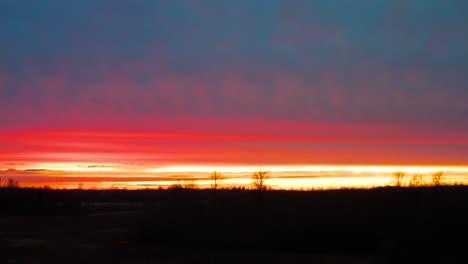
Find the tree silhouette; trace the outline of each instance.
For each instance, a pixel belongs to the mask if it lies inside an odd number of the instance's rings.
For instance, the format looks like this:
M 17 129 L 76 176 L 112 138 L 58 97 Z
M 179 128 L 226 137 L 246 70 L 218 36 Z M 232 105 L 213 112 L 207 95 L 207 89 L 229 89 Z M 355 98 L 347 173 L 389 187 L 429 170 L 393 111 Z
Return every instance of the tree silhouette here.
M 444 175 L 444 172 L 440 171 L 439 171 L 432 174 L 432 182 L 433 186 L 439 186 L 441 185 L 441 181 Z
M 212 172 L 210 176 L 211 182 L 211 188 L 215 190 L 217 190 L 219 188 L 220 182 L 227 178 L 220 173 L 221 172 L 215 171 L 213 172 Z
M 183 188 L 186 189 L 198 189 L 199 187 L 195 179 L 191 178 L 188 178 L 183 181 Z
M 424 180 L 422 175 L 420 174 L 415 174 L 410 180 L 409 182 L 409 186 L 412 187 L 418 187 L 423 185 L 424 184 Z
M 397 171 L 392 174 L 394 185 L 397 187 L 402 187 L 403 183 L 403 180 L 406 175 L 407 175 L 406 172 L 401 171 Z
M 10 178 L 7 180 L 6 187 L 11 188 L 18 188 L 19 186 L 19 185 L 18 181 Z
M 265 182 L 269 177 L 269 171 L 265 171 L 259 170 L 252 174 L 252 178 L 253 182 L 252 183 L 255 189 L 261 191 L 266 190 L 267 188 L 267 184 L 266 186 Z

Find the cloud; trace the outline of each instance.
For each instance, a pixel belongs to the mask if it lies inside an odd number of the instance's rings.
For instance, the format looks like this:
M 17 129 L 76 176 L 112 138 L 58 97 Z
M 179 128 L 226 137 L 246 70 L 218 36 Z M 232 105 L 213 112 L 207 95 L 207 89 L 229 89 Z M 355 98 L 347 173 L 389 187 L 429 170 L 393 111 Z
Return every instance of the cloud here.
M 462 133 L 446 130 L 435 130 L 427 134 L 424 128 L 406 129 L 390 126 L 361 126 L 347 125 L 312 126 L 288 122 L 273 124 L 268 123 L 270 122 L 230 124 L 233 128 L 237 126 L 250 128 L 254 125 L 264 128 L 255 132 L 247 133 L 240 131 L 221 132 L 219 133 L 202 131 L 196 132 L 126 131 L 60 130 L 20 130 L 0 132 L 0 144 L 10 144 L 10 149 L 0 151 L 0 158 L 13 163 L 23 162 L 40 164 L 52 162 L 67 163 L 85 162 L 72 168 L 92 169 L 128 167 L 128 169 L 147 165 L 134 165 L 137 164 L 159 165 L 164 164 L 192 164 L 196 163 L 209 164 L 269 164 L 347 163 L 352 163 L 457 164 L 466 164 L 465 154 L 468 143 L 468 138 Z M 288 134 L 273 130 L 276 126 L 287 127 Z M 133 165 L 118 165 L 124 163 L 133 163 Z M 226 126 L 227 131 L 232 127 Z
M 108 165 L 95 164 L 91 165 L 80 165 L 77 167 L 84 168 L 108 168 L 115 167 L 115 165 Z
M 71 76 L 72 72 L 38 76 L 34 73 L 24 80 L 17 80 L 10 82 L 16 94 L 13 98 L 1 98 L 5 111 L 0 114 L 4 121 L 2 126 L 11 127 L 27 125 L 63 127 L 80 126 L 105 128 L 126 126 L 136 128 L 165 126 L 161 119 L 179 120 L 188 118 L 204 120 L 215 119 L 261 119 L 273 122 L 283 119 L 292 119 L 301 122 L 349 122 L 388 123 L 405 126 L 409 124 L 460 127 L 466 111 L 466 89 L 462 89 L 467 80 L 461 69 L 445 70 L 434 73 L 422 66 L 396 68 L 375 63 L 357 62 L 351 70 L 340 67 L 326 67 L 314 73 L 314 77 L 307 77 L 300 73 L 275 71 L 261 68 L 254 70 L 260 73 L 259 77 L 251 80 L 250 73 L 239 70 L 232 72 L 219 72 L 215 70 L 202 75 L 179 73 L 160 69 L 159 74 L 166 77 L 154 77 L 141 81 L 137 68 L 122 72 L 118 71 L 104 72 L 101 80 L 91 82 Z

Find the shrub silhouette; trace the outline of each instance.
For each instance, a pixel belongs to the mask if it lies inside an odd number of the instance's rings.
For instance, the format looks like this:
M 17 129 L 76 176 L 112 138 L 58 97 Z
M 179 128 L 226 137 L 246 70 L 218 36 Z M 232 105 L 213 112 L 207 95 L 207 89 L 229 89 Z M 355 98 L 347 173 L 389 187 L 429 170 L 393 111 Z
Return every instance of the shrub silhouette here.
M 183 181 L 183 188 L 186 189 L 199 189 L 199 187 L 195 179 L 191 178 L 188 178 Z
M 184 187 L 179 179 L 178 181 L 177 179 L 176 183 L 173 184 L 168 187 L 169 190 L 179 189 L 183 189 Z
M 258 170 L 252 174 L 252 180 L 253 180 L 252 184 L 256 190 L 262 191 L 267 189 L 267 184 L 266 186 L 265 182 L 269 177 L 269 171 Z
M 6 187 L 9 188 L 18 188 L 19 186 L 19 185 L 18 181 L 10 178 L 7 180 Z
M 397 187 L 402 187 L 403 183 L 403 180 L 406 176 L 407 175 L 406 172 L 401 171 L 397 171 L 392 174 L 394 185 Z
M 195 179 L 189 178 L 187 178 L 182 181 L 179 179 L 173 184 L 168 187 L 169 190 L 186 189 L 199 189 L 199 187 Z
M 409 186 L 412 187 L 419 187 L 424 185 L 424 180 L 422 175 L 420 174 L 416 174 L 410 179 L 409 184 Z
M 441 171 L 437 172 L 436 171 L 433 175 L 432 173 L 432 185 L 435 186 L 440 186 L 441 184 L 442 179 L 444 175 L 445 174 Z

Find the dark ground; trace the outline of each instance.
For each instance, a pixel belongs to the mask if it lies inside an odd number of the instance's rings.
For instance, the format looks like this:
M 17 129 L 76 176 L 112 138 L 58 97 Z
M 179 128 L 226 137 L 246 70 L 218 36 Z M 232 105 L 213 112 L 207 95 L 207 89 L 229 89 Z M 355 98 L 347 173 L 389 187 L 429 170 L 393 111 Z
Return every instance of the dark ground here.
M 407 188 L 380 188 L 368 190 L 300 191 L 272 191 L 262 192 L 235 190 L 230 191 L 188 190 L 133 191 L 55 190 L 0 188 L 0 263 L 245 263 L 427 263 L 462 263 L 467 260 L 468 200 L 468 186 L 441 187 Z

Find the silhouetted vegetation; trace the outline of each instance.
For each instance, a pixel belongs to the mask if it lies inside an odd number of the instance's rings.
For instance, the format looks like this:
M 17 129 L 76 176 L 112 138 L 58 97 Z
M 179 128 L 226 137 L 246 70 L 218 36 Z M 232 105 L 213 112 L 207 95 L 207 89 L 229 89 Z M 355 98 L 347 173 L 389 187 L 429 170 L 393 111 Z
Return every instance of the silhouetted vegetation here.
M 395 172 L 391 175 L 393 176 L 394 186 L 398 187 L 402 187 L 403 183 L 404 183 L 403 181 L 407 174 L 406 172 L 398 171 L 399 172 Z
M 0 187 L 13 188 L 19 188 L 19 182 L 17 180 L 10 178 L 8 178 L 5 184 L 6 185 L 2 185 L 2 181 L 0 177 Z
M 0 190 L 0 233 L 5 237 L 0 239 L 0 247 L 6 252 L 3 256 L 7 259 L 15 252 L 23 256 L 10 241 L 15 241 L 13 230 L 21 231 L 30 226 L 36 231 L 20 235 L 36 239 L 51 236 L 64 240 L 90 244 L 99 251 L 88 252 L 94 261 L 104 254 L 110 259 L 135 263 L 173 263 L 175 255 L 195 259 L 197 263 L 296 263 L 288 260 L 279 262 L 278 256 L 353 256 L 352 260 L 345 258 L 344 263 L 363 261 L 374 263 L 400 262 L 410 256 L 416 257 L 418 262 L 425 257 L 432 261 L 456 256 L 458 261 L 464 253 L 464 244 L 457 241 L 466 238 L 467 232 L 468 186 L 450 186 L 439 184 L 437 189 L 425 182 L 422 174 L 415 174 L 408 182 L 407 189 L 402 182 L 394 187 L 375 188 L 366 190 L 351 189 L 312 191 L 262 191 L 261 207 L 258 206 L 258 190 L 265 190 L 268 173 L 262 171 L 256 175 L 264 180 L 252 190 L 238 187 L 230 189 L 196 189 L 196 183 L 185 179 L 169 189 L 132 191 L 128 190 L 56 190 L 48 188 L 17 188 L 18 182 L 8 181 Z M 55 250 L 51 244 L 45 248 L 41 246 L 37 252 L 63 252 L 61 248 Z M 13 216 L 24 216 L 20 222 L 8 220 Z M 70 246 L 70 250 L 80 250 L 81 245 Z M 103 231 L 108 240 L 99 240 Z M 100 263 L 112 263 L 103 257 Z M 246 254 L 247 261 L 238 256 Z M 36 225 L 43 222 L 42 228 Z M 67 257 L 76 252 L 70 251 Z
M 404 180 L 408 173 L 401 171 L 397 171 L 392 174 L 392 185 L 396 187 L 433 187 L 439 187 L 444 184 L 443 179 L 445 175 L 443 171 L 439 171 L 434 173 L 430 176 L 430 182 L 425 179 L 423 174 L 417 173 L 412 176 L 406 184 Z M 452 184 L 446 183 L 450 186 Z
M 422 174 L 416 174 L 410 179 L 409 186 L 410 187 L 419 187 L 424 185 L 425 183 Z
M 443 176 L 444 176 L 444 173 L 441 171 L 437 172 L 432 175 L 432 182 L 433 186 L 437 186 L 437 187 L 441 185 Z
M 182 182 L 180 179 L 176 181 L 177 182 L 173 184 L 168 187 L 169 190 L 186 189 L 199 189 L 199 187 L 196 180 L 192 178 L 185 178 Z
M 211 189 L 217 190 L 219 187 L 221 182 L 227 178 L 220 173 L 221 172 L 215 171 L 210 174 L 211 185 Z
M 186 178 L 188 179 L 184 179 L 183 186 L 186 189 L 199 189 L 199 187 L 196 180 L 192 178 Z
M 127 243 L 125 248 L 119 248 L 124 252 L 132 250 L 142 255 L 154 255 L 177 248 L 177 252 L 232 252 L 226 254 L 231 255 L 237 252 L 284 252 L 281 254 L 315 254 L 369 256 L 373 258 L 403 256 L 407 254 L 427 254 L 432 257 L 464 251 L 463 244 L 456 242 L 455 238 L 465 238 L 467 218 L 464 213 L 468 208 L 467 186 L 440 186 L 437 191 L 432 187 L 402 188 L 389 187 L 366 190 L 288 191 L 269 191 L 263 193 L 264 202 L 262 212 L 258 212 L 256 191 L 240 190 L 217 190 L 218 207 L 214 211 L 210 202 L 212 190 L 185 189 L 128 191 L 124 190 L 59 190 L 36 188 L 4 188 L 0 190 L 1 213 L 2 217 L 16 215 L 75 215 L 75 228 L 79 229 L 85 216 L 99 214 L 122 212 L 117 218 L 125 217 L 128 221 L 125 225 L 116 220 L 106 220 L 105 228 L 126 231 L 119 237 Z M 126 212 L 140 212 L 132 214 Z
M 262 191 L 267 189 L 266 181 L 269 177 L 269 173 L 268 171 L 258 170 L 252 174 L 252 184 L 255 190 Z

